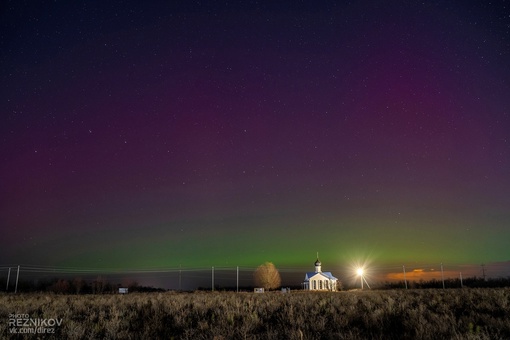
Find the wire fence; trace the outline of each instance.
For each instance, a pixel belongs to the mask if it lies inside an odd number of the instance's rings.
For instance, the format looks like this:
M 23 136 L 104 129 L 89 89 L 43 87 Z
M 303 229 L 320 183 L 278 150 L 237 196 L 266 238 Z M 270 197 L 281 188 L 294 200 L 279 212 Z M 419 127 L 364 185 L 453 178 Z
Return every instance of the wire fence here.
M 101 268 L 50 266 L 19 264 L 0 265 L 0 279 L 7 291 L 17 290 L 18 282 L 38 282 L 46 280 L 80 278 L 89 282 L 99 279 L 111 282 L 123 283 L 137 281 L 141 284 L 168 289 L 213 289 L 248 287 L 253 284 L 253 274 L 257 267 L 251 266 L 171 267 L 152 267 L 125 269 L 113 268 Z M 510 261 L 475 265 L 471 264 L 444 264 L 440 263 L 395 265 L 379 265 L 373 264 L 364 268 L 364 280 L 371 282 L 384 282 L 407 281 L 415 281 L 465 279 L 471 277 L 476 277 L 484 279 L 510 278 Z M 299 287 L 302 283 L 305 273 L 314 270 L 308 267 L 298 267 L 285 266 L 277 268 L 282 277 L 282 285 L 288 286 Z M 334 275 L 347 285 L 359 282 L 359 277 L 351 266 L 337 266 L 329 269 Z

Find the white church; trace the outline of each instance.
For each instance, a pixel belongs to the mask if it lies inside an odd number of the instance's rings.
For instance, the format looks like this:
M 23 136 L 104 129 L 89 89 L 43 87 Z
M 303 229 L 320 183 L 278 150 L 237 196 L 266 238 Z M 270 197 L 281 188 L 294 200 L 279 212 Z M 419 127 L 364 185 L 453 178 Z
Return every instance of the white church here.
M 317 291 L 337 291 L 337 285 L 338 279 L 331 274 L 331 272 L 322 272 L 321 267 L 321 263 L 317 255 L 317 259 L 315 263 L 315 272 L 307 272 L 304 279 L 303 286 L 304 290 Z

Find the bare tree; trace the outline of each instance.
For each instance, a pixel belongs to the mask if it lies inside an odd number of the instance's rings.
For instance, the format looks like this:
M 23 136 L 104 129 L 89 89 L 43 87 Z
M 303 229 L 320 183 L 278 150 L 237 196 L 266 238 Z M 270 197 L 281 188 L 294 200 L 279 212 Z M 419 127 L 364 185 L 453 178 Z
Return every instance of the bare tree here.
M 281 284 L 281 278 L 279 273 L 274 264 L 270 262 L 266 262 L 258 267 L 254 273 L 254 282 L 257 287 L 261 287 L 267 290 L 279 288 Z
M 65 294 L 69 293 L 70 289 L 70 286 L 69 281 L 62 279 L 57 280 L 52 286 L 52 290 L 56 293 L 63 294 Z
M 96 280 L 92 282 L 92 290 L 94 294 L 102 294 L 105 287 L 105 281 L 102 276 L 98 276 Z
M 85 281 L 80 277 L 78 277 L 73 280 L 73 286 L 76 293 L 76 294 L 80 294 L 80 293 L 85 285 Z

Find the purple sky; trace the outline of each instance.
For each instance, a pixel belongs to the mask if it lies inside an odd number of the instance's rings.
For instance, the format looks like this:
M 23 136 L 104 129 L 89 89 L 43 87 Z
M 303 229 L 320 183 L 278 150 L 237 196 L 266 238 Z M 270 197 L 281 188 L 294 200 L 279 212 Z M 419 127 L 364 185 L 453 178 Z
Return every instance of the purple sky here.
M 303 266 L 310 270 L 318 250 L 325 267 L 341 268 L 354 257 L 373 257 L 373 263 L 393 266 L 447 263 L 476 265 L 509 261 L 510 217 L 510 11 L 504 1 L 456 1 L 336 2 L 212 4 L 185 2 L 65 2 L 47 3 L 11 1 L 0 5 L 0 107 L 2 111 L 0 163 L 0 266 L 23 264 L 99 268 L 196 267 L 239 265 L 254 266 L 270 260 L 280 267 Z M 509 267 L 494 275 L 508 275 Z

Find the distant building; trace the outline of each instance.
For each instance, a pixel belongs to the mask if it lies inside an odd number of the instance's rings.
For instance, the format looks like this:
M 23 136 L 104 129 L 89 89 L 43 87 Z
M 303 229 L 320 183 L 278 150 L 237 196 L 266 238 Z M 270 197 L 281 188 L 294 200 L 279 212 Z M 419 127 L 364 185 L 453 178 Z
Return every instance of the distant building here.
M 331 274 L 331 272 L 322 272 L 321 267 L 321 263 L 318 257 L 315 263 L 315 272 L 308 272 L 306 273 L 303 285 L 304 290 L 319 291 L 337 291 L 337 285 L 338 279 Z

